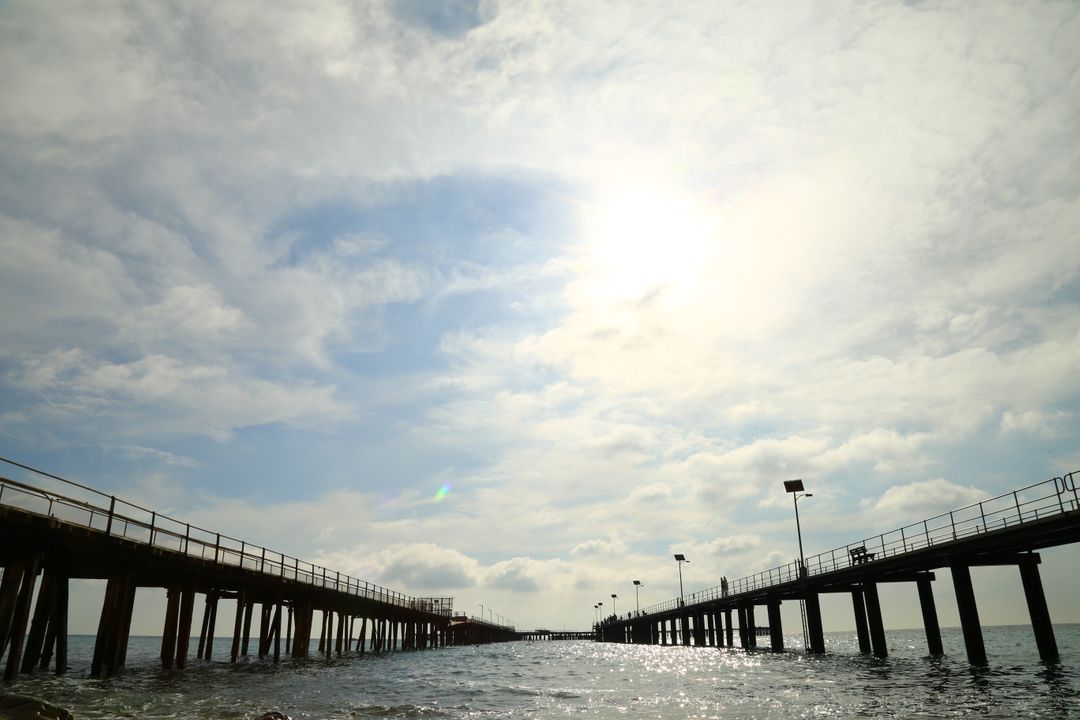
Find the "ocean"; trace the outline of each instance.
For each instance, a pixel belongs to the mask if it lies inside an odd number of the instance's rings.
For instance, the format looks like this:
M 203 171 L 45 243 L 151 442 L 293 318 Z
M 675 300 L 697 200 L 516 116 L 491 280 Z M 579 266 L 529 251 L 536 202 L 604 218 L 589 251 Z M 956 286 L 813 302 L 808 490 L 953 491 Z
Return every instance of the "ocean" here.
M 942 628 L 946 657 L 928 658 L 922 630 L 888 630 L 890 657 L 881 660 L 859 654 L 854 633 L 827 633 L 827 655 L 812 658 L 797 650 L 776 654 L 762 650 L 604 644 L 585 641 L 508 643 L 326 659 L 284 660 L 278 664 L 246 657 L 234 666 L 221 658 L 228 642 L 215 642 L 219 658 L 209 663 L 192 659 L 186 671 L 162 672 L 157 660 L 160 638 L 132 637 L 125 673 L 110 679 L 88 679 L 93 637 L 72 636 L 68 675 L 58 677 L 45 673 L 22 677 L 6 691 L 33 695 L 68 709 L 78 718 L 158 718 L 253 719 L 273 709 L 295 718 L 750 718 L 1061 718 L 1080 715 L 1080 625 L 1055 625 L 1061 660 L 1050 665 L 1039 660 L 1029 626 L 984 627 L 989 664 L 981 668 L 967 664 L 960 629 Z M 788 637 L 789 647 L 800 645 L 801 637 Z

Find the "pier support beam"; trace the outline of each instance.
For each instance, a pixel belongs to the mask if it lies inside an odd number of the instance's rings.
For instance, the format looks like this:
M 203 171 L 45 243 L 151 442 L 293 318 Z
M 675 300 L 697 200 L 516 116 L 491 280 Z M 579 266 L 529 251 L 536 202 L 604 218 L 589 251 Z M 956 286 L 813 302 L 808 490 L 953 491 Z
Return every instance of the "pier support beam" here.
M 872 649 L 867 622 L 867 618 L 863 592 L 862 587 L 852 589 L 851 593 L 857 636 L 860 652 L 868 655 Z
M 873 654 L 877 657 L 883 658 L 888 656 L 887 643 L 884 628 L 878 592 L 876 583 L 871 581 L 863 583 L 863 593 L 865 600 L 866 611 Z
M 975 598 L 968 565 L 964 564 L 953 564 L 950 568 L 954 585 L 965 645 L 969 661 L 973 664 L 985 665 L 987 660 Z
M 175 668 L 184 669 L 187 665 L 187 658 L 190 642 L 195 596 L 194 588 L 190 586 L 183 588 L 179 612 L 175 659 Z
M 755 606 L 751 604 L 746 607 L 747 629 L 749 646 L 754 649 L 757 645 L 757 632 L 755 616 Z
M 727 607 L 724 611 L 725 618 L 726 640 L 726 646 L 730 648 L 734 646 L 734 630 L 732 620 L 732 609 Z
M 1039 557 L 1036 553 L 1018 563 L 1032 626 L 1040 656 L 1044 661 L 1051 662 L 1056 661 L 1059 656 L 1058 650 L 1038 568 Z
M 750 647 L 748 626 L 747 609 L 744 605 L 737 608 L 738 615 L 740 647 L 747 651 Z
M 780 608 L 781 602 L 778 598 L 770 598 L 767 605 L 770 636 L 770 643 L 772 652 L 783 652 L 784 646 L 781 612 Z
M 52 615 L 55 597 L 55 577 L 53 573 L 45 570 L 38 590 L 37 597 L 21 664 L 21 672 L 25 674 L 32 672 L 37 665 L 43 653 L 49 621 Z
M 810 647 L 809 646 L 808 651 L 815 654 L 824 654 L 825 648 L 819 598 L 817 592 L 807 592 L 806 597 L 804 598 Z
M 108 581 L 100 619 L 91 667 L 91 678 L 117 674 L 126 664 L 126 653 L 136 589 L 134 577 L 112 577 Z
M 236 608 L 234 626 L 234 630 L 230 655 L 230 663 L 236 663 L 240 653 L 242 637 L 244 633 L 244 628 L 243 624 L 245 613 L 250 620 L 249 606 L 246 600 L 246 593 L 241 591 L 236 600 Z
M 680 617 L 680 640 L 682 645 L 690 645 L 689 616 L 685 614 Z
M 16 585 L 17 593 L 14 597 L 6 634 L 8 639 L 8 652 L 4 675 L 4 681 L 12 682 L 19 673 L 25 641 L 26 628 L 29 618 L 34 588 L 42 560 L 36 558 L 21 565 L 23 572 L 17 573 L 21 582 Z
M 705 633 L 704 614 L 698 614 L 694 616 L 693 640 L 695 646 L 701 646 L 705 645 Z
M 944 655 L 939 623 L 931 582 L 932 574 L 924 573 L 918 577 L 916 581 L 928 647 L 928 651 L 931 656 L 940 656 Z
M 179 587 L 166 588 L 167 597 L 165 619 L 163 630 L 160 654 L 163 670 L 172 670 L 176 654 L 176 645 L 178 634 L 177 625 L 180 608 L 181 593 Z

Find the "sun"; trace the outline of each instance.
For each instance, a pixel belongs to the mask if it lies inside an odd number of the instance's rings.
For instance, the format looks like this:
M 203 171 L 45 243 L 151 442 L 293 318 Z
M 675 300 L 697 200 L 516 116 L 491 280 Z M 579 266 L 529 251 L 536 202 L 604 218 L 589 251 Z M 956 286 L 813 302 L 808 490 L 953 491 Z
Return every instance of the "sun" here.
M 585 220 L 585 254 L 596 293 L 613 302 L 632 302 L 659 295 L 673 301 L 689 293 L 698 282 L 707 256 L 710 240 L 715 231 L 713 219 L 697 197 L 670 186 L 624 183 L 601 191 L 587 209 Z

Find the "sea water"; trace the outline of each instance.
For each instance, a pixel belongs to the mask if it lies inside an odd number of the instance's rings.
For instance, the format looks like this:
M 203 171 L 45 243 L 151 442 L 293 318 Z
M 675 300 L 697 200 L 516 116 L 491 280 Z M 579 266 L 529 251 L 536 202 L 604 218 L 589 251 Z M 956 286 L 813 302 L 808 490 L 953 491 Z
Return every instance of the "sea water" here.
M 89 679 L 93 637 L 71 637 L 68 675 L 57 677 L 43 672 L 21 678 L 6 690 L 34 695 L 71 710 L 77 718 L 161 718 L 252 719 L 276 709 L 294 718 L 858 718 L 895 717 L 1062 718 L 1080 715 L 1080 625 L 1055 626 L 1061 661 L 1047 664 L 1039 660 L 1031 630 L 1028 626 L 986 627 L 983 632 L 990 664 L 980 668 L 967 663 L 959 629 L 943 629 L 945 657 L 928 658 L 922 630 L 888 631 L 889 657 L 882 660 L 859 654 L 854 633 L 827 633 L 827 655 L 816 657 L 794 650 L 782 653 L 701 647 L 621 645 L 578 641 L 521 642 L 400 652 L 274 662 L 243 657 L 235 666 L 221 657 L 229 642 L 217 640 L 212 663 L 192 659 L 186 671 L 161 671 L 159 662 L 160 638 L 131 637 L 126 670 L 117 678 Z M 802 638 L 788 637 L 789 646 L 798 644 Z

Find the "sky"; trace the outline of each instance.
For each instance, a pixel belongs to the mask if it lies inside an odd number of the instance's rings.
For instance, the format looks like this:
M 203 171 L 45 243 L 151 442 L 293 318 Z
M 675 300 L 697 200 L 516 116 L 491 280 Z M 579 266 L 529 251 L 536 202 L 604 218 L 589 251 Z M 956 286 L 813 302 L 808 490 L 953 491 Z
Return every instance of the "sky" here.
M 644 606 L 677 597 L 680 551 L 687 593 L 792 561 L 799 552 L 787 479 L 802 478 L 814 496 L 799 503 L 806 554 L 816 553 L 1080 468 L 1080 4 L 1060 2 L 388 0 L 283 2 L 48 3 L 8 0 L 0 11 L 0 454 L 179 518 L 417 596 L 452 596 L 458 612 L 493 612 L 519 627 L 588 628 L 600 602 Z M 981 617 L 990 624 L 1027 622 L 1016 568 L 974 570 Z M 1047 550 L 1041 566 L 1053 620 L 1080 623 L 1080 558 L 1066 550 Z M 914 587 L 894 586 L 883 597 L 886 628 L 919 626 Z M 101 583 L 76 587 L 72 630 L 96 628 Z M 159 595 L 141 591 L 136 632 L 160 633 Z M 826 628 L 853 628 L 848 599 L 825 602 Z M 957 624 L 947 571 L 934 588 L 943 624 Z

